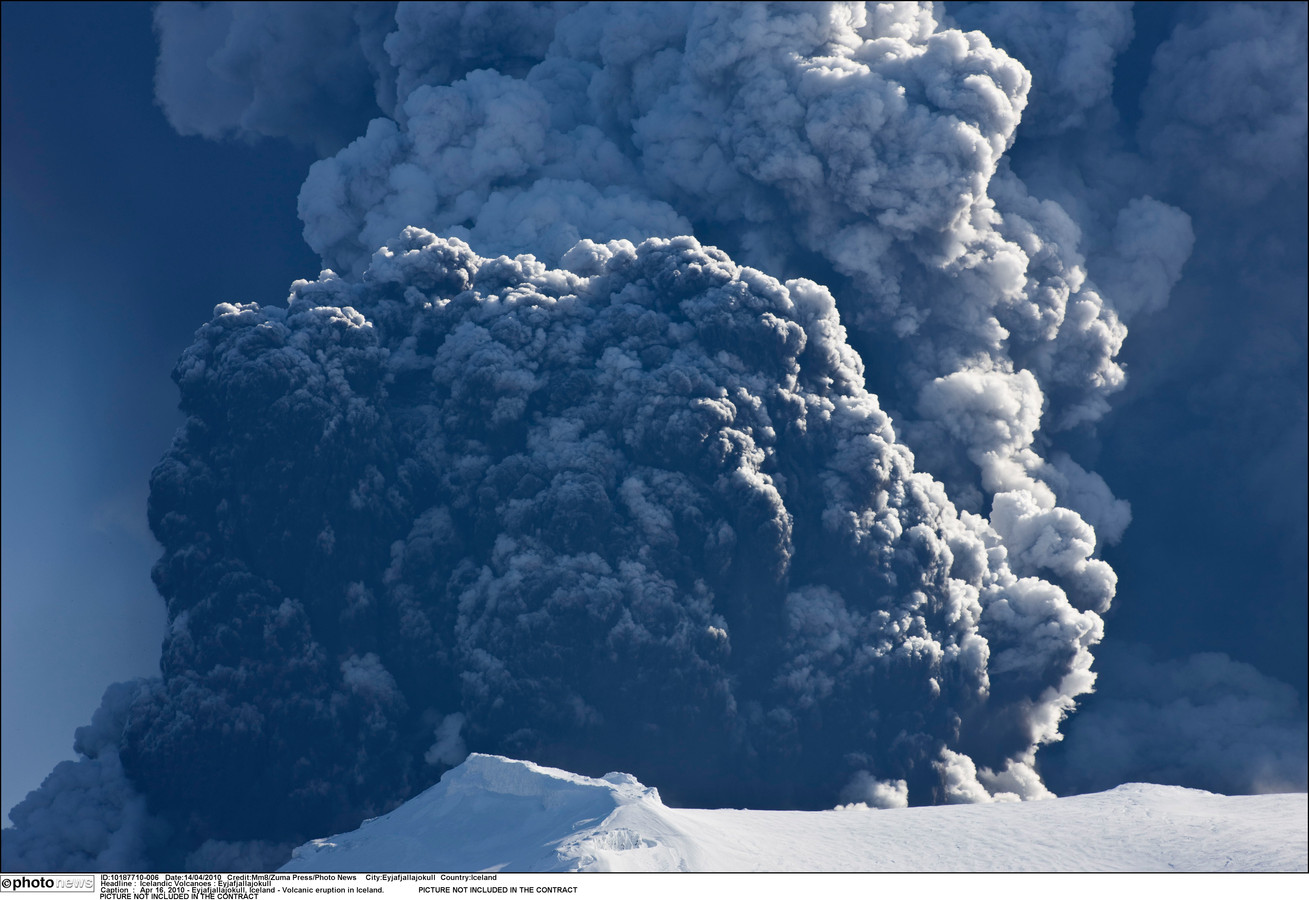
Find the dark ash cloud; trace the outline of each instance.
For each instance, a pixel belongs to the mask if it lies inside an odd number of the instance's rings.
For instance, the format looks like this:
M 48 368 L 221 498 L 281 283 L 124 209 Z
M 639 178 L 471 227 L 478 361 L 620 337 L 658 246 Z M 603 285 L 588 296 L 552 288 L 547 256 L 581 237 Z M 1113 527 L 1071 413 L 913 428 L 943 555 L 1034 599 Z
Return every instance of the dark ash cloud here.
M 1293 688 L 1221 653 L 1200 653 L 1178 660 L 1156 660 L 1144 646 L 1106 648 L 1099 692 L 1069 724 L 1067 742 L 1042 767 L 1049 782 L 1059 790 L 1078 793 L 1099 791 L 1127 782 L 1178 784 L 1228 794 L 1306 791 L 1309 741 L 1303 705 Z
M 314 147 L 320 153 L 332 153 L 350 140 L 369 120 L 394 105 L 393 77 L 382 44 L 393 21 L 394 3 L 287 4 L 277 3 L 210 4 L 167 2 L 156 5 L 153 18 L 160 45 L 156 76 L 156 100 L 177 132 L 214 139 L 232 137 L 250 141 L 266 137 L 285 138 Z
M 67 802 L 100 825 L 94 836 L 60 836 L 44 862 L 129 859 L 176 867 L 266 868 L 305 837 L 349 829 L 412 796 L 473 750 L 582 771 L 630 770 L 676 804 L 805 807 L 971 802 L 1048 796 L 1036 755 L 1095 682 L 1091 658 L 1119 580 L 1100 552 L 1121 540 L 1133 516 L 1085 451 L 1126 377 L 1119 358 L 1129 323 L 1163 311 L 1198 238 L 1175 186 L 1148 182 L 1146 160 L 1112 141 L 1114 65 L 1134 34 L 1127 4 L 1067 4 L 1032 22 L 1011 4 L 960 6 L 939 23 L 932 5 L 505 4 L 159 7 L 158 99 L 178 131 L 210 137 L 286 137 L 320 148 L 298 198 L 305 238 L 327 267 L 316 280 L 296 282 L 286 305 L 222 303 L 174 370 L 188 421 L 152 477 L 150 526 L 165 549 L 154 576 L 170 615 L 159 680 L 112 691 L 84 759 L 31 797 L 4 864 L 35 866 L 42 811 Z M 1187 82 L 1184 48 L 1222 48 L 1218 25 L 1199 24 L 1165 43 L 1143 103 L 1142 148 L 1156 160 L 1195 161 L 1160 113 Z M 1136 714 L 1107 706 L 1086 747 Z M 1206 657 L 1255 695 L 1270 692 Z M 1038 149 L 1011 164 L 1019 141 Z
M 998 535 L 982 517 L 956 511 L 937 482 L 919 472 L 864 382 L 829 292 L 809 281 L 778 282 L 686 237 L 632 244 L 582 242 L 553 270 L 528 257 L 483 259 L 460 242 L 411 229 L 377 253 L 361 280 L 298 281 L 288 307 L 222 304 L 175 369 L 188 422 L 153 477 L 150 521 L 165 550 L 154 576 L 171 614 L 161 682 L 138 685 L 122 722 L 121 771 L 174 830 L 166 849 L 230 866 L 253 851 L 381 813 L 430 783 L 465 750 L 496 750 L 573 768 L 632 767 L 684 803 L 813 806 L 881 796 L 870 781 L 905 782 L 911 803 L 1045 794 L 1030 763 L 1091 678 L 1089 648 L 1102 634 L 1098 615 L 1075 608 L 1057 585 L 1011 573 Z M 277 796 L 276 809 L 252 822 L 248 811 Z

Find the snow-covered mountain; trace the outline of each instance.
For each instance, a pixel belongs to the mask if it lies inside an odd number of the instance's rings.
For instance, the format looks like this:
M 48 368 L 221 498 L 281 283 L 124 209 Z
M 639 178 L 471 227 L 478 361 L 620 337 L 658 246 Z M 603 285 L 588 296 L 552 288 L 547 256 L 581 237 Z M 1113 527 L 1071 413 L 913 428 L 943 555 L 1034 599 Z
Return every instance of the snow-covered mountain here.
M 1309 860 L 1306 794 L 1226 796 L 1178 787 L 1131 783 L 1103 793 L 1032 802 L 881 810 L 845 807 L 823 812 L 675 809 L 663 805 L 657 791 L 620 772 L 595 779 L 504 757 L 474 754 L 433 787 L 387 815 L 367 821 L 355 831 L 304 844 L 282 871 L 855 871 L 1201 871 L 1305 871 Z

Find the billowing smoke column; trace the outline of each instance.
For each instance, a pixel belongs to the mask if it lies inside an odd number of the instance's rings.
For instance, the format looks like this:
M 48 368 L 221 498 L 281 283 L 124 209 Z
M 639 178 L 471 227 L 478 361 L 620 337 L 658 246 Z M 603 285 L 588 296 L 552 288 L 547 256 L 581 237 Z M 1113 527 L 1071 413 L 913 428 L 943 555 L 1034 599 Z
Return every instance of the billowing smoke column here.
M 158 814 L 209 840 L 282 839 L 346 826 L 408 797 L 471 749 L 489 749 L 582 769 L 632 767 L 684 802 L 789 806 L 884 799 L 936 802 L 1044 795 L 1030 762 L 1091 678 L 1089 648 L 1102 634 L 1099 616 L 1076 608 L 1057 585 L 1011 572 L 1001 538 L 982 517 L 956 511 L 939 483 L 919 472 L 864 382 L 829 292 L 809 280 L 783 284 L 687 237 L 576 245 L 553 270 L 529 257 L 482 259 L 459 241 L 408 228 L 352 283 L 330 274 L 296 285 L 287 308 L 222 305 L 175 370 L 189 422 L 153 477 L 150 520 L 166 551 L 155 572 L 173 623 L 163 651 L 163 683 L 142 687 L 122 718 L 121 767 Z M 278 798 L 253 832 L 250 810 Z
M 585 8 L 562 18 L 546 57 L 522 78 L 482 69 L 450 84 L 420 83 L 398 102 L 394 119 L 375 119 L 364 136 L 312 169 L 299 200 L 307 240 L 336 271 L 359 273 L 375 247 L 412 223 L 468 240 L 484 252 L 530 253 L 553 263 L 581 236 L 601 241 L 695 232 L 764 271 L 810 277 L 834 288 L 856 346 L 877 360 L 874 388 L 897 395 L 910 441 L 964 506 L 981 513 L 989 495 L 1015 490 L 1027 496 L 1005 533 L 1035 515 L 1066 542 L 1085 540 L 1079 525 L 1050 514 L 1062 503 L 1116 541 L 1130 516 L 1098 478 L 1037 443 L 1042 418 L 1056 430 L 1093 422 L 1124 378 L 1114 361 L 1126 328 L 1089 281 L 1078 251 L 1079 230 L 1058 206 L 1031 198 L 1002 162 L 1027 99 L 1028 73 L 978 32 L 938 31 L 929 12 L 912 6 L 685 6 L 670 4 Z M 1163 301 L 1191 247 L 1186 215 L 1149 198 L 1139 198 L 1120 214 L 1130 238 L 1105 269 L 1154 289 L 1139 305 Z M 1114 592 L 1111 571 L 1083 560 L 1057 564 L 1027 553 L 1024 569 L 1056 574 L 1103 610 Z M 396 12 L 399 30 L 385 41 L 401 77 L 416 67 L 411 33 L 452 35 L 424 22 L 432 8 L 406 5 Z M 1025 554 L 1020 538 L 1007 541 L 1011 554 Z
M 803 807 L 981 801 L 1045 796 L 1034 758 L 1094 679 L 1090 666 L 1116 576 L 1094 551 L 1127 527 L 1128 507 L 1059 445 L 1060 435 L 1095 422 L 1124 378 L 1114 359 L 1127 330 L 1086 272 L 1079 227 L 1059 205 L 1032 197 L 1004 160 L 1028 98 L 1030 74 L 980 33 L 940 28 L 928 4 L 397 5 L 160 7 L 160 100 L 184 133 L 288 136 L 334 150 L 371 101 L 381 113 L 359 138 L 313 166 L 299 199 L 306 238 L 331 270 L 295 285 L 287 306 L 220 305 L 175 369 L 188 421 L 152 479 L 150 522 L 165 551 L 154 576 L 170 612 L 160 681 L 114 688 L 74 764 L 14 810 L 5 866 L 115 868 L 130 851 L 147 865 L 266 869 L 300 839 L 350 827 L 399 803 L 476 749 L 584 771 L 631 770 L 677 804 Z M 1143 196 L 1117 214 L 1122 240 L 1098 249 L 1106 272 L 1133 289 L 1122 315 L 1162 305 L 1192 245 L 1186 214 Z M 96 828 L 51 835 L 73 781 L 107 810 Z M 1109 60 L 1125 40 L 1118 12 L 1077 52 Z M 1040 127 L 1057 133 L 1060 93 L 1096 100 L 1097 85 L 1055 82 Z

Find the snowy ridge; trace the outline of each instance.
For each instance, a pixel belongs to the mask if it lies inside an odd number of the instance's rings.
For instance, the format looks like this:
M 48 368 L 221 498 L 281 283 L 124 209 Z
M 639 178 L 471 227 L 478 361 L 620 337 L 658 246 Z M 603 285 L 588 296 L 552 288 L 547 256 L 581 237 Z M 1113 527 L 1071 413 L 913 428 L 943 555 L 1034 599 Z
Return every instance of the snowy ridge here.
M 284 871 L 366 870 L 587 871 L 623 870 L 662 871 L 686 869 L 685 860 L 677 850 L 641 833 L 675 834 L 677 827 L 662 816 L 674 812 L 663 805 L 656 789 L 644 787 L 633 776 L 615 772 L 598 779 L 498 756 L 473 754 L 460 766 L 446 773 L 439 783 L 392 812 L 364 823 L 357 831 L 311 842 L 297 849 Z
M 1309 820 L 1305 793 L 1230 797 L 1177 787 L 1131 783 L 1100 794 L 1019 803 L 879 810 L 848 808 L 822 812 L 668 809 L 656 790 L 621 772 L 593 778 L 502 757 L 474 754 L 434 786 L 389 814 L 365 822 L 358 830 L 303 844 L 282 871 L 957 871 L 1305 871 L 1309 861 Z

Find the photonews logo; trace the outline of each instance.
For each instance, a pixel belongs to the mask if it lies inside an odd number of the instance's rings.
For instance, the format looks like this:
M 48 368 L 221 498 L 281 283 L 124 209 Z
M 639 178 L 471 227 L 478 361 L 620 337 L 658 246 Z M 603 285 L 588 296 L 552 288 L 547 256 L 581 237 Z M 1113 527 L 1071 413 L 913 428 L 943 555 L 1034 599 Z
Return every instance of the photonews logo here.
M 84 875 L 82 876 L 21 876 L 13 877 L 7 876 L 0 879 L 0 891 L 30 891 L 34 892 L 51 891 L 94 891 L 95 875 Z

